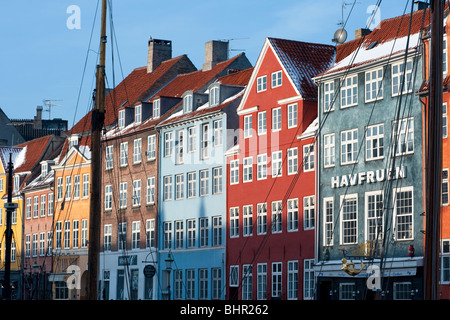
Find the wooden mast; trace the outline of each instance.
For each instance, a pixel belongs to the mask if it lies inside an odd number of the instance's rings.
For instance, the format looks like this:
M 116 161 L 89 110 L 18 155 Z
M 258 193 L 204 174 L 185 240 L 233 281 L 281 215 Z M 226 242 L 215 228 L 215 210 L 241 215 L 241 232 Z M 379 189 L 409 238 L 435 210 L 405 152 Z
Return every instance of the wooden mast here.
M 89 280 L 88 281 L 88 300 L 98 300 L 98 281 L 99 259 L 100 246 L 101 200 L 100 194 L 101 186 L 101 154 L 100 139 L 105 117 L 105 58 L 106 36 L 106 8 L 107 10 L 106 0 L 102 0 L 101 32 L 100 43 L 100 51 L 99 66 L 97 64 L 95 101 L 95 107 L 92 112 L 91 137 L 91 183 L 90 206 L 89 229 L 88 271 Z

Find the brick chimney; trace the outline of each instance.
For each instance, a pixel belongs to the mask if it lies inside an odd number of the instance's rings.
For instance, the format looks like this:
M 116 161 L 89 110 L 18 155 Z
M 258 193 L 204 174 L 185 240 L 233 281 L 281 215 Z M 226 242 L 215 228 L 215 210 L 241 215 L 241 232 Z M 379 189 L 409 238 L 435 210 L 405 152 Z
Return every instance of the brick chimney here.
M 356 39 L 366 36 L 371 33 L 371 30 L 366 28 L 363 28 L 355 30 L 355 39 Z
M 207 71 L 210 70 L 217 64 L 228 59 L 228 55 L 229 43 L 228 41 L 219 41 L 213 40 L 205 43 L 205 62 L 203 66 L 203 71 Z
M 148 73 L 152 72 L 164 61 L 172 58 L 172 42 L 168 40 L 155 39 L 149 38 L 148 45 L 147 70 Z
M 42 115 L 43 107 L 41 106 L 37 106 L 36 109 L 36 116 L 34 117 L 33 126 L 34 129 L 42 129 Z

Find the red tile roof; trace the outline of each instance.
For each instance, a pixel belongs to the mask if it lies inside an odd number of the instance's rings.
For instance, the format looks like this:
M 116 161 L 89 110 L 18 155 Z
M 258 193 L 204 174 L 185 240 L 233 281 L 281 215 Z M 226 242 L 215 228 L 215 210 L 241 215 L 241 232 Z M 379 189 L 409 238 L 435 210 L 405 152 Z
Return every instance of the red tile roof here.
M 252 67 L 245 70 L 234 72 L 228 75 L 220 77 L 217 81 L 217 82 L 222 84 L 229 85 L 246 86 L 248 83 L 252 74 L 254 67 Z
M 31 171 L 34 166 L 39 164 L 44 154 L 48 147 L 48 145 L 53 136 L 49 135 L 29 141 L 28 141 L 17 146 L 17 147 L 22 148 L 26 148 L 25 158 L 23 162 L 16 168 L 13 170 L 17 173 Z

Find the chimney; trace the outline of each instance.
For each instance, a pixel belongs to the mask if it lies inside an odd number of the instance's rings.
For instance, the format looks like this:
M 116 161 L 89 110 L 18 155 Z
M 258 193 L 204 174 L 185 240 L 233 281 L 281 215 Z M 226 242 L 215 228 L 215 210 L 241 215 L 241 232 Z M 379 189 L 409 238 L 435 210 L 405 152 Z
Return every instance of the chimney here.
M 371 32 L 371 30 L 366 28 L 363 28 L 355 30 L 355 39 L 356 39 L 369 35 Z
M 217 41 L 213 40 L 205 43 L 205 62 L 203 66 L 203 71 L 207 71 L 210 70 L 217 64 L 228 59 L 228 55 L 229 43 L 228 41 Z
M 148 73 L 152 72 L 164 61 L 172 58 L 172 42 L 168 40 L 155 39 L 149 38 L 148 45 L 147 71 Z
M 41 106 L 37 106 L 36 109 L 36 116 L 34 117 L 33 126 L 34 129 L 42 129 L 42 113 L 43 107 Z
M 427 3 L 424 1 L 414 1 L 414 11 L 423 10 L 421 9 L 426 9 L 428 7 L 428 3 Z

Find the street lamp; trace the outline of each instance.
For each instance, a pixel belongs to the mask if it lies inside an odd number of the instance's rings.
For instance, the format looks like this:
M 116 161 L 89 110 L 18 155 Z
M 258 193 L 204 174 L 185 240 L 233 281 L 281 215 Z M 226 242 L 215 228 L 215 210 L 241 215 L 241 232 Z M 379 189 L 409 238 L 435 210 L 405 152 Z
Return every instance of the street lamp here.
M 167 258 L 165 259 L 166 265 L 166 270 L 168 270 L 168 300 L 170 300 L 170 291 L 171 275 L 172 265 L 174 260 L 171 254 L 171 252 L 169 252 Z

